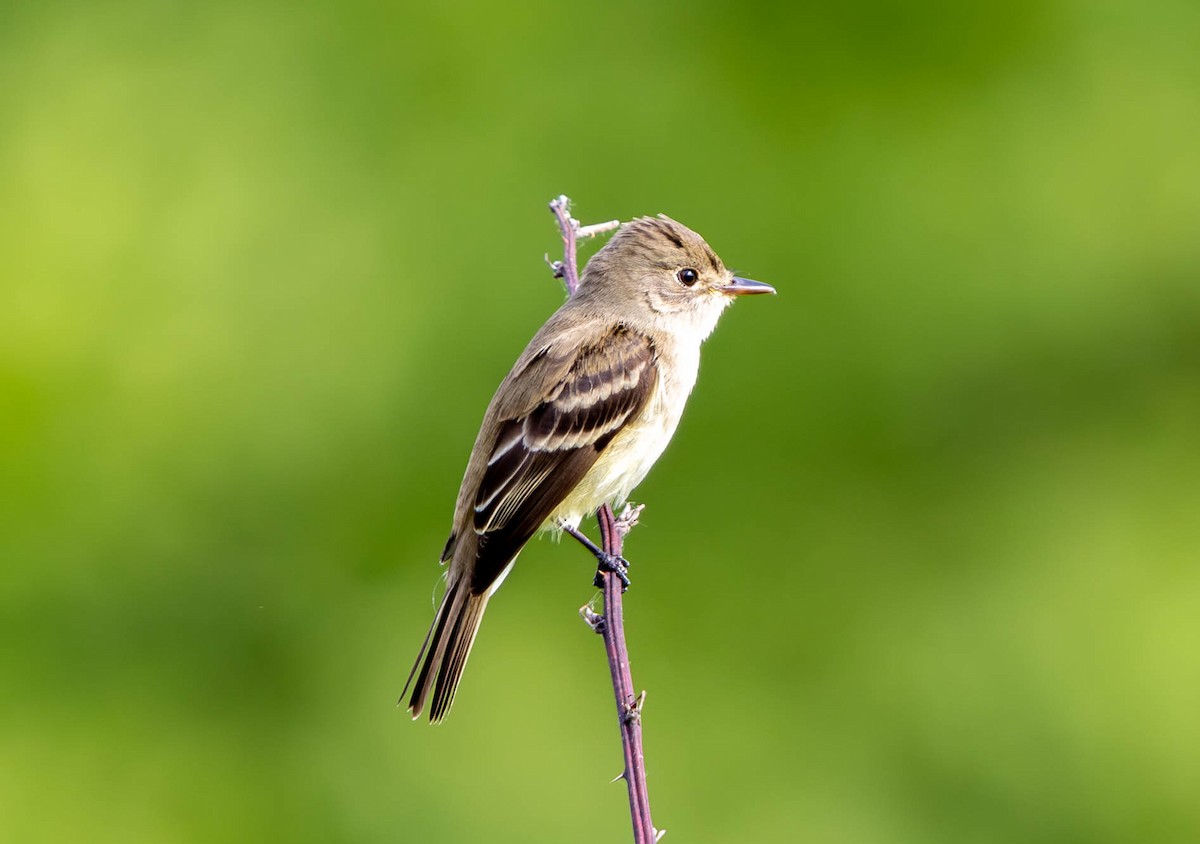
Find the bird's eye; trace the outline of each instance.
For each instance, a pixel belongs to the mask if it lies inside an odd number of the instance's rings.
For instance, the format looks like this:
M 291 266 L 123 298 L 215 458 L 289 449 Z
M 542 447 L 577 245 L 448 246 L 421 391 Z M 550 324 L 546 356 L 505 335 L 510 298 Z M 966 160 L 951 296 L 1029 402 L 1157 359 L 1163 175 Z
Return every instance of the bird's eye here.
M 689 268 L 678 270 L 677 275 L 678 280 L 683 284 L 690 287 L 695 284 L 698 279 L 698 274 L 696 270 Z

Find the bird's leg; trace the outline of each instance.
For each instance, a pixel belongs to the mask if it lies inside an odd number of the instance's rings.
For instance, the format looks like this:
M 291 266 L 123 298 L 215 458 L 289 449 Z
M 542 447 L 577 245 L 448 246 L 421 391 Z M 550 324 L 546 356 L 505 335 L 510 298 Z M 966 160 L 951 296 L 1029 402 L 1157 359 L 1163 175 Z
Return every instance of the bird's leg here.
M 629 562 L 621 556 L 609 554 L 593 542 L 577 528 L 571 525 L 560 522 L 560 527 L 579 542 L 590 552 L 595 556 L 601 568 L 611 572 L 619 578 L 623 585 L 623 591 L 629 587 L 631 582 L 628 573 Z M 602 588 L 603 584 L 599 573 L 597 573 L 595 584 L 598 588 Z

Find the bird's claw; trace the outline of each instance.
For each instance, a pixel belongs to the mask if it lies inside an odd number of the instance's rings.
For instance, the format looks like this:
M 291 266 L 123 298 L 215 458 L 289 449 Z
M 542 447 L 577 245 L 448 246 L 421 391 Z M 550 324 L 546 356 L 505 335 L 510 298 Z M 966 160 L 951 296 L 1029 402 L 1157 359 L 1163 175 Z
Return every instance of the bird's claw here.
M 603 588 L 604 584 L 603 571 L 611 572 L 622 581 L 622 591 L 627 590 L 631 584 L 628 572 L 629 562 L 623 557 L 602 552 L 596 555 L 599 566 L 594 582 L 596 588 Z

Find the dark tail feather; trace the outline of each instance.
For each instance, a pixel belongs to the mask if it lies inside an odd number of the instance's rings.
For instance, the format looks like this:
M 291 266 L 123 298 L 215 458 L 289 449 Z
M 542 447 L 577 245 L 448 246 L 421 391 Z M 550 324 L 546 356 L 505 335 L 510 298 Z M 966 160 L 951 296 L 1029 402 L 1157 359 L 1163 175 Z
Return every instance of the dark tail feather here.
M 449 710 L 489 598 L 488 593 L 473 595 L 468 584 L 460 580 L 450 586 L 439 607 L 401 696 L 401 701 L 411 685 L 413 691 L 407 707 L 414 719 L 420 716 L 431 691 L 433 695 L 430 717 L 432 724 L 441 721 Z

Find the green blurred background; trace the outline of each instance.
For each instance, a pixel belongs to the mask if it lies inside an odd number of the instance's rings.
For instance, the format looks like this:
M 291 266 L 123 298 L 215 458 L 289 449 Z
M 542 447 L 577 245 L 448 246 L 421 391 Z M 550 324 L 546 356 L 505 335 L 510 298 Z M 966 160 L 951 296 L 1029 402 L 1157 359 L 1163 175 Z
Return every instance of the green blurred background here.
M 702 232 L 732 267 L 778 286 L 779 297 L 738 303 L 706 347 L 699 386 L 673 445 L 636 496 L 650 506 L 628 545 L 636 582 L 626 604 L 637 685 L 648 688 L 647 749 L 654 818 L 679 842 L 1197 842 L 1200 824 L 1200 3 L 855 1 L 816 6 L 761 3 L 299 4 L 149 2 L 5 4 L 0 16 L 0 809 L 6 840 L 26 842 L 506 842 L 625 841 L 630 833 L 603 649 L 575 613 L 594 594 L 584 554 L 543 540 L 530 546 L 489 614 L 450 722 L 435 730 L 393 706 L 429 619 L 454 495 L 486 400 L 528 338 L 563 297 L 541 260 L 559 246 L 546 200 L 566 191 L 585 223 L 664 211 Z

